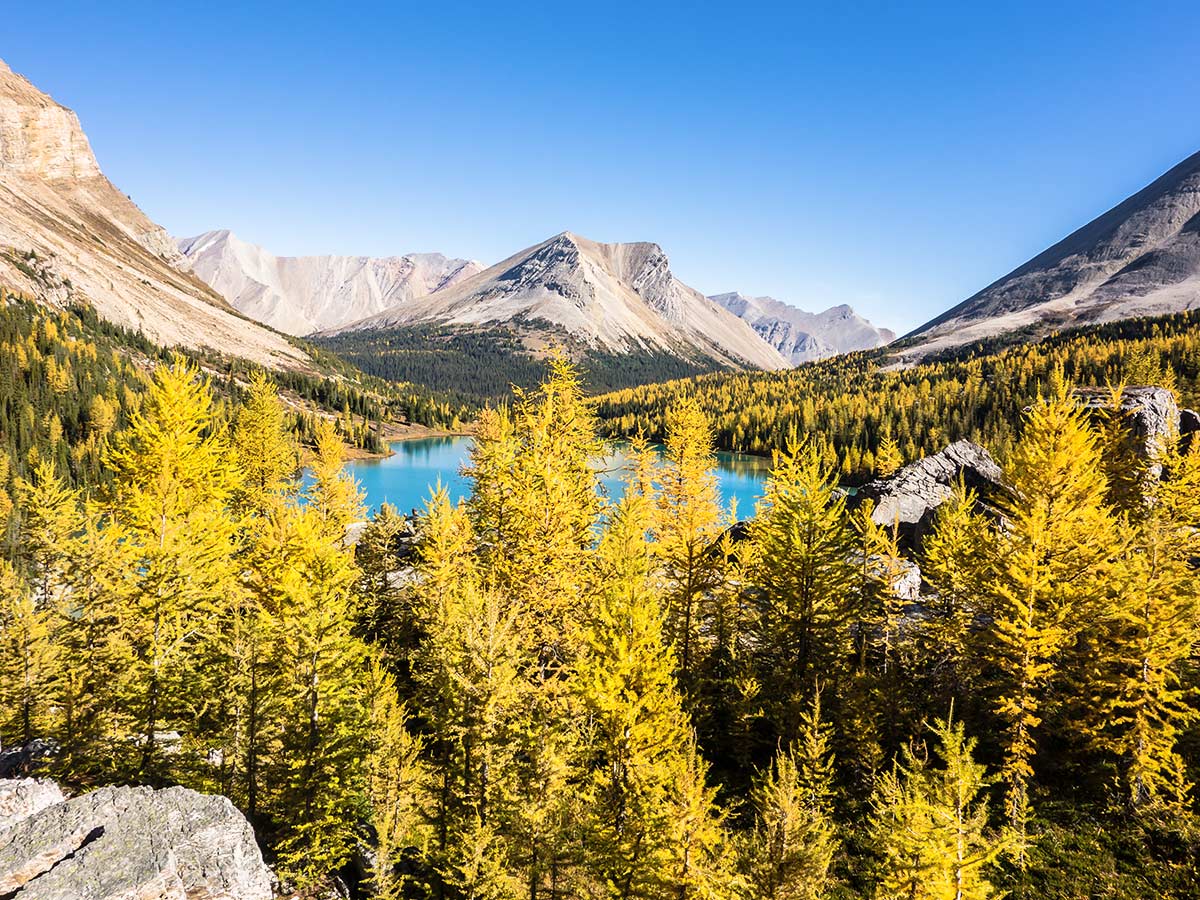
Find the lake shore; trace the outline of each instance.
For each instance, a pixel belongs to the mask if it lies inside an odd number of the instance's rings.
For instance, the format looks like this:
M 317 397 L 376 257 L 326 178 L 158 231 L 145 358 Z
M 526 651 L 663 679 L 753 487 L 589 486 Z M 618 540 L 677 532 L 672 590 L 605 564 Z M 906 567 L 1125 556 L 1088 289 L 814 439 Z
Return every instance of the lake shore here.
M 388 423 L 383 430 L 383 439 L 388 446 L 387 452 L 377 453 L 354 447 L 347 446 L 345 456 L 346 460 L 381 460 L 392 456 L 396 452 L 390 448 L 394 443 L 443 437 L 469 437 L 474 433 L 474 429 L 469 427 L 456 430 L 439 429 L 414 423 Z

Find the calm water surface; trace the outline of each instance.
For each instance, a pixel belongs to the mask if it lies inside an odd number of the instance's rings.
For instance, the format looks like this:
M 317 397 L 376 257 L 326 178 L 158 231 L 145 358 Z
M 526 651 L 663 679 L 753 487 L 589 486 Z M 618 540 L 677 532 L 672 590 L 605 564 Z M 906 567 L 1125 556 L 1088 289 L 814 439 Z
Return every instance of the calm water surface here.
M 354 460 L 347 465 L 366 493 L 366 503 L 373 513 L 384 501 L 404 512 L 422 508 L 438 481 L 448 488 L 454 501 L 469 493 L 470 483 L 459 474 L 472 445 L 471 437 L 438 437 L 392 443 L 393 455 L 384 459 Z M 768 461 L 760 457 L 723 452 L 718 454 L 718 485 L 725 507 L 736 497 L 739 518 L 744 518 L 751 514 L 762 489 L 769 467 Z M 604 491 L 614 499 L 620 496 L 623 476 L 629 463 L 619 444 L 613 446 L 611 454 L 597 461 Z

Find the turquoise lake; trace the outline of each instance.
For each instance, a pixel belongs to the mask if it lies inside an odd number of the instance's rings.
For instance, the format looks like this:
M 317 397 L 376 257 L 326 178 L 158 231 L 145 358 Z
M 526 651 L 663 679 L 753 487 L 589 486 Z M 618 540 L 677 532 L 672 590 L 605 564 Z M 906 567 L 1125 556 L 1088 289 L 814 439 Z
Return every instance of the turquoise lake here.
M 471 437 L 436 437 L 416 440 L 399 441 L 392 444 L 393 455 L 383 459 L 353 460 L 346 465 L 366 493 L 366 502 L 372 513 L 385 501 L 406 513 L 423 507 L 438 480 L 449 489 L 452 501 L 461 498 L 469 491 L 469 482 L 459 474 L 472 445 Z M 717 453 L 717 478 L 723 504 L 728 508 L 732 499 L 736 498 L 739 518 L 744 518 L 752 513 L 755 502 L 761 495 L 770 464 L 766 459 L 743 454 Z M 597 461 L 603 490 L 609 497 L 618 498 L 628 462 L 619 445 L 615 445 L 609 455 Z

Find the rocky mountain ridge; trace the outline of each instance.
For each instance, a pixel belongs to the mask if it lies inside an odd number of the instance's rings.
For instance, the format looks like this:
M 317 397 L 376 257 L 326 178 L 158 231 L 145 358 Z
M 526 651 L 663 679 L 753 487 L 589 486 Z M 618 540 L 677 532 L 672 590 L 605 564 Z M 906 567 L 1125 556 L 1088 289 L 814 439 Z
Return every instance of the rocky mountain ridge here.
M 177 245 L 194 273 L 225 298 L 234 308 L 254 319 L 286 333 L 300 336 L 343 325 L 409 302 L 418 297 L 449 287 L 483 270 L 483 265 L 473 260 L 449 258 L 439 253 L 412 253 L 394 257 L 332 256 L 277 257 L 259 246 L 244 241 L 225 229 L 178 240 Z
M 1179 312 L 1200 306 L 1200 151 L 1186 159 L 1147 186 L 994 283 L 906 336 L 904 355 L 910 358 L 1019 330 L 1036 334 L 1067 326 Z
M 422 324 L 475 325 L 510 322 L 532 333 L 543 323 L 559 328 L 583 344 L 605 352 L 618 353 L 643 351 L 701 355 L 733 367 L 782 368 L 788 362 L 741 320 L 678 279 L 670 269 L 669 260 L 659 245 L 647 242 L 601 243 L 564 231 L 454 285 L 392 309 L 333 330 L 334 334 L 360 330 L 378 330 Z
M 891 330 L 877 327 L 859 315 L 849 305 L 839 305 L 818 313 L 810 313 L 771 297 L 752 297 L 736 292 L 713 294 L 709 298 L 751 325 L 759 335 L 794 365 L 843 353 L 875 348 L 891 342 L 897 336 Z

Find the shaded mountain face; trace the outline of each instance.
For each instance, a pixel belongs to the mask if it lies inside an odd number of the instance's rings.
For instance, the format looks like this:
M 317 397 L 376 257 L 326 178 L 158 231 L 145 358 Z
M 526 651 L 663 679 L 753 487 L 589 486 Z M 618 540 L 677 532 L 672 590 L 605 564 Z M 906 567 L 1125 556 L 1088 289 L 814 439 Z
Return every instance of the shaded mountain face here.
M 711 300 L 750 324 L 758 334 L 784 356 L 793 365 L 854 351 L 872 349 L 895 340 L 895 332 L 874 326 L 847 305 L 836 306 L 819 313 L 810 313 L 770 297 L 751 297 L 735 292 L 709 296 Z
M 75 113 L 55 102 L 0 61 L 0 285 L 56 306 L 79 301 L 91 304 L 101 316 L 116 324 L 142 332 L 159 344 L 211 350 L 236 355 L 273 367 L 307 367 L 307 356 L 279 335 L 237 314 L 222 298 L 186 271 L 186 262 L 168 235 L 103 175 Z
M 300 336 L 341 326 L 406 303 L 415 298 L 450 286 L 484 269 L 477 261 L 449 258 L 437 253 L 418 253 L 392 257 L 330 256 L 276 257 L 257 245 L 246 243 L 226 229 L 179 240 L 178 247 L 191 264 L 191 270 L 241 312 L 282 332 Z
M 338 329 L 334 333 L 380 330 L 426 324 L 469 326 L 505 323 L 533 336 L 546 325 L 560 329 L 585 346 L 604 353 L 661 353 L 709 358 L 727 366 L 773 369 L 785 366 L 787 361 L 747 324 L 675 277 L 661 248 L 653 243 L 598 243 L 565 231 L 461 282 Z
M 983 290 L 910 334 L 914 342 L 903 351 L 914 356 L 1021 329 L 1037 332 L 1066 326 L 1185 311 L 1200 306 L 1200 156 L 1198 152 L 1170 170 L 1156 181 Z

